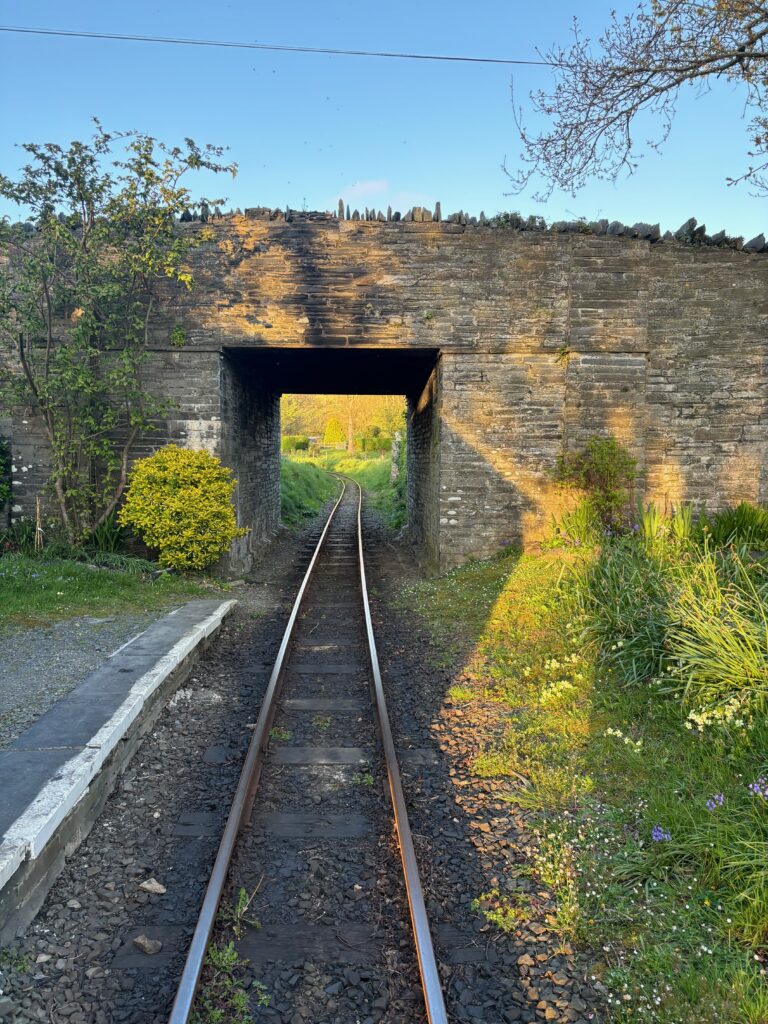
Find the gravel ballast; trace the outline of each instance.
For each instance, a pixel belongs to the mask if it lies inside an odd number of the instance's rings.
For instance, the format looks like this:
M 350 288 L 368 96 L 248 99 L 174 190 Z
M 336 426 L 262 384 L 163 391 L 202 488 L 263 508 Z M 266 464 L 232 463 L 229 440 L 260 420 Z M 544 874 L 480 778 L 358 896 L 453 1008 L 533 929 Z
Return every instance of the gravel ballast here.
M 219 837 L 293 597 L 309 556 L 313 526 L 302 539 L 283 535 L 235 595 L 240 603 L 187 682 L 168 704 L 90 834 L 64 870 L 28 933 L 13 943 L 0 962 L 0 1015 L 14 1024 L 51 1020 L 79 1024 L 159 1024 L 166 1021 Z M 471 901 L 530 860 L 531 836 L 523 813 L 499 799 L 494 784 L 471 775 L 476 724 L 445 699 L 451 673 L 436 667 L 420 624 L 397 610 L 399 588 L 415 572 L 405 548 L 393 546 L 372 514 L 365 517 L 374 622 L 396 746 L 400 752 L 403 781 L 451 1021 L 581 1023 L 605 1020 L 601 994 L 590 978 L 588 963 L 556 935 L 551 926 L 552 902 L 540 888 L 532 891 L 534 911 L 516 931 L 502 934 L 474 908 Z M 274 966 L 258 952 L 246 978 L 265 984 L 270 1006 L 252 1005 L 253 1019 L 288 1024 L 319 1020 L 343 1024 L 423 1024 L 395 840 L 379 816 L 390 814 L 377 753 L 368 764 L 293 764 L 267 762 L 255 814 L 263 821 L 237 853 L 228 898 L 230 908 L 240 887 L 259 892 L 265 872 L 273 876 L 270 896 L 253 900 L 254 913 L 276 942 L 297 923 L 329 924 L 350 955 L 340 967 L 326 970 L 309 952 L 302 963 Z M 377 749 L 375 734 L 362 714 L 294 713 L 287 701 L 276 727 L 279 748 L 319 746 Z M 347 839 L 317 835 L 310 844 L 285 842 L 270 830 L 269 814 L 314 814 L 316 792 L 329 794 L 323 810 L 352 831 Z M 386 957 L 372 969 L 366 935 L 379 928 Z M 285 694 L 300 702 L 323 696 L 316 684 Z M 323 646 L 323 634 L 318 627 L 312 643 Z M 314 680 L 323 689 L 334 677 Z

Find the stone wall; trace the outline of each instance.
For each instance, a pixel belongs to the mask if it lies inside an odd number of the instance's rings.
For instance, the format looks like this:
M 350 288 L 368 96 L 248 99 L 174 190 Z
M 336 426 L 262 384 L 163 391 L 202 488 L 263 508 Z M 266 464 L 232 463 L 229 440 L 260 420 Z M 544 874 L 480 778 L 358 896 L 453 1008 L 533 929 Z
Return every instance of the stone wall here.
M 414 544 L 429 569 L 440 565 L 440 528 L 438 495 L 439 491 L 441 422 L 440 401 L 440 377 L 441 369 L 439 364 L 432 373 L 426 386 L 419 396 L 409 396 L 407 414 L 408 422 L 406 455 L 407 461 L 407 519 Z
M 285 221 L 270 214 L 271 220 L 234 216 L 184 228 L 200 235 L 191 259 L 196 285 L 190 294 L 167 293 L 163 317 L 153 332 L 154 386 L 173 397 L 178 408 L 146 446 L 153 447 L 168 437 L 213 447 L 233 465 L 241 480 L 238 497 L 241 516 L 254 524 L 254 541 L 272 528 L 276 518 L 275 396 L 282 388 L 279 380 L 239 382 L 234 368 L 239 350 L 280 346 L 315 350 L 353 347 L 440 351 L 439 367 L 423 409 L 403 376 L 410 409 L 409 506 L 414 534 L 426 552 L 443 566 L 542 534 L 562 500 L 547 475 L 563 445 L 578 447 L 593 433 L 613 433 L 632 448 L 643 471 L 644 496 L 667 505 L 689 499 L 714 509 L 741 499 L 768 501 L 768 255 L 706 245 L 550 231 L 516 231 L 458 222 L 339 220 L 326 215 Z M 25 464 L 44 464 L 39 440 L 29 419 L 13 423 L 13 438 Z M 33 469 L 21 483 L 14 500 L 26 509 L 42 474 Z M 179 323 L 189 339 L 184 350 L 170 347 L 168 332 Z M 376 391 L 377 379 L 364 379 L 355 390 Z M 330 390 L 331 381 L 318 374 L 317 391 Z
M 274 533 L 280 525 L 280 396 L 271 388 L 246 376 L 229 354 L 221 355 L 220 399 L 222 428 L 219 449 L 223 461 L 233 469 L 238 482 L 234 498 L 239 524 L 249 528 L 250 533 L 236 542 L 232 553 L 233 563 L 247 569 L 254 550 Z

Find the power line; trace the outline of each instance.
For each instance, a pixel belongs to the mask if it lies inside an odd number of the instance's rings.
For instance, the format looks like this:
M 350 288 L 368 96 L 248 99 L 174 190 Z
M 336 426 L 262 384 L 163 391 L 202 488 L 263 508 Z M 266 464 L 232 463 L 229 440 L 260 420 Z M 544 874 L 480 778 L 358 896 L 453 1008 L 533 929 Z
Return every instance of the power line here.
M 0 32 L 33 35 L 178 45 L 226 48 L 339 56 L 351 56 L 445 62 L 484 64 L 558 67 L 558 63 L 544 60 L 509 59 L 488 57 L 345 49 L 231 41 L 129 34 L 8 26 L 0 26 Z

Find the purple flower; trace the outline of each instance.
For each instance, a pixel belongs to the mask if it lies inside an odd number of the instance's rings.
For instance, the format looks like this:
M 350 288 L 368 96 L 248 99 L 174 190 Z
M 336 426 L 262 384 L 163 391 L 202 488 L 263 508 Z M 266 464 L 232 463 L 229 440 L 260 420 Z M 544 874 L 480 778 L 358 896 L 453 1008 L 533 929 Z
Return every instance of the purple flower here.
M 760 797 L 764 800 L 768 800 L 768 779 L 764 776 L 762 776 L 754 782 L 749 785 L 749 790 L 755 795 Z
M 667 830 L 663 829 L 660 824 L 656 824 L 653 828 L 651 834 L 651 839 L 655 842 L 671 841 L 671 833 Z
M 706 801 L 706 807 L 708 811 L 712 812 L 724 804 L 724 794 L 722 793 L 715 794 Z

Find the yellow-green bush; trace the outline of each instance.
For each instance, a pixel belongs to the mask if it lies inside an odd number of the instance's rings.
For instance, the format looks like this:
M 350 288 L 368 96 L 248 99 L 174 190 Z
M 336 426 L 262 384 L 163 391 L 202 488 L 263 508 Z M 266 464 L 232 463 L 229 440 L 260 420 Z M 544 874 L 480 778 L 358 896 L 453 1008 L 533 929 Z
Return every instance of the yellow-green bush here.
M 121 524 L 131 527 L 149 547 L 158 549 L 160 565 L 177 569 L 201 569 L 211 564 L 228 549 L 233 539 L 244 534 L 245 530 L 237 527 L 235 514 L 231 499 L 236 483 L 229 468 L 223 466 L 217 458 L 205 450 L 185 449 L 170 444 L 134 464 L 124 504 L 118 517 Z

